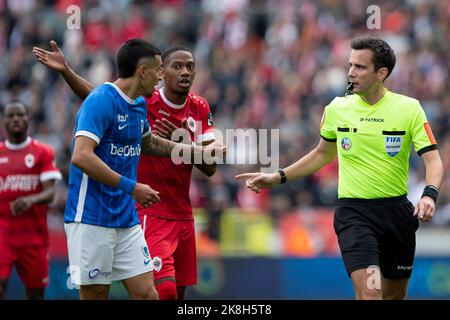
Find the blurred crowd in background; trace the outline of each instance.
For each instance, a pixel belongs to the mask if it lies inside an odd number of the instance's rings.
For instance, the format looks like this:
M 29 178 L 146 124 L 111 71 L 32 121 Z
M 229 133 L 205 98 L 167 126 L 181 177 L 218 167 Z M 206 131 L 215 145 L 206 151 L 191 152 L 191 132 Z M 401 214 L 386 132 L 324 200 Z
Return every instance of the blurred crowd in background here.
M 32 47 L 37 46 L 50 50 L 49 40 L 57 40 L 71 68 L 97 85 L 116 77 L 114 61 L 116 50 L 125 40 L 138 37 L 154 43 L 162 50 L 170 46 L 180 44 L 192 49 L 196 58 L 197 74 L 192 91 L 204 97 L 210 104 L 216 128 L 222 131 L 233 128 L 280 129 L 280 167 L 286 166 L 304 155 L 318 143 L 320 121 L 324 107 L 336 96 L 342 96 L 345 92 L 350 39 L 360 35 L 382 36 L 393 48 L 397 57 L 396 67 L 386 83 L 390 90 L 420 99 L 439 145 L 446 172 L 439 199 L 437 214 L 430 226 L 450 226 L 450 81 L 449 77 L 450 49 L 450 0 L 422 0 L 376 1 L 381 10 L 381 29 L 369 30 L 366 23 L 370 13 L 365 12 L 372 2 L 355 0 L 225 0 L 153 0 L 0 0 L 0 105 L 14 98 L 22 99 L 31 109 L 30 135 L 55 147 L 58 165 L 66 179 L 58 185 L 57 197 L 50 210 L 49 225 L 52 230 L 61 230 L 70 157 L 71 142 L 76 113 L 81 103 L 57 73 L 49 70 L 38 62 L 31 53 Z M 285 248 L 288 253 L 323 253 L 328 241 L 333 252 L 337 249 L 329 218 L 337 196 L 337 163 L 334 162 L 313 176 L 292 182 L 260 195 L 253 194 L 233 178 L 238 172 L 259 170 L 259 165 L 222 165 L 214 176 L 208 179 L 194 169 L 191 190 L 192 205 L 196 208 L 200 244 L 206 252 L 226 252 L 228 240 L 234 250 L 239 244 L 240 231 L 260 254 L 273 252 L 281 240 L 279 230 L 287 230 L 283 237 L 291 238 Z M 417 155 L 413 155 L 410 165 L 410 201 L 417 201 L 425 184 L 423 163 Z M 66 25 L 69 5 L 78 5 L 81 10 L 81 29 L 69 30 Z M 259 251 L 261 236 L 268 236 L 267 245 Z M 309 248 L 301 247 L 303 235 L 308 237 Z M 321 244 L 315 246 L 317 234 L 322 234 Z M 6 138 L 3 125 L 0 129 L 0 139 Z M 240 229 L 253 226 L 250 235 Z M 300 226 L 315 231 L 302 233 Z M 244 152 L 231 148 L 230 152 Z M 329 226 L 322 230 L 321 224 Z

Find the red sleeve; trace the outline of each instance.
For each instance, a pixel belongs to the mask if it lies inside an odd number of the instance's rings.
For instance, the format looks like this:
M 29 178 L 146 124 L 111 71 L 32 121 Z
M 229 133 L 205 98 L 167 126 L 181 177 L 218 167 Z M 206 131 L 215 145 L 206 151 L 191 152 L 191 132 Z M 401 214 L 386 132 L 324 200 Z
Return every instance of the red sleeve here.
M 41 164 L 40 181 L 42 182 L 50 180 L 58 180 L 62 178 L 61 174 L 58 168 L 56 167 L 54 159 L 54 152 L 52 148 L 45 146 L 42 148 L 41 159 Z
M 200 114 L 202 126 L 201 134 L 197 137 L 197 143 L 201 143 L 205 141 L 211 141 L 215 140 L 215 138 L 213 130 L 214 129 L 213 124 L 212 113 L 211 115 L 210 107 L 207 101 L 201 97 L 197 96 L 200 110 Z

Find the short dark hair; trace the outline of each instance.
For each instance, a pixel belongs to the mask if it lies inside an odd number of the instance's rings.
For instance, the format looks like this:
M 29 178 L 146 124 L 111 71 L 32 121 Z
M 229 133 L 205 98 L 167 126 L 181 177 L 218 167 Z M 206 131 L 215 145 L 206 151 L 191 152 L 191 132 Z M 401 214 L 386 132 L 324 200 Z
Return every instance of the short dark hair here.
M 141 39 L 130 39 L 124 43 L 118 51 L 116 60 L 117 64 L 118 76 L 121 78 L 128 78 L 132 76 L 136 70 L 139 59 L 148 57 L 151 58 L 161 54 L 160 50 L 157 47 L 150 43 Z
M 191 53 L 193 56 L 193 52 L 188 48 L 184 46 L 178 45 L 167 48 L 167 49 L 164 50 L 161 57 L 162 59 L 163 64 L 164 64 L 170 55 L 175 52 L 180 51 L 185 51 Z
M 11 106 L 16 104 L 21 105 L 24 109 L 27 115 L 29 115 L 29 111 L 28 108 L 24 102 L 18 99 L 14 99 L 5 104 L 5 105 L 3 109 L 3 115 L 7 114 L 6 113 L 6 109 Z
M 351 40 L 351 49 L 358 50 L 369 49 L 373 52 L 373 56 L 372 61 L 374 65 L 375 71 L 378 71 L 380 68 L 385 67 L 389 70 L 385 79 L 389 76 L 394 68 L 396 62 L 396 58 L 394 52 L 390 46 L 383 40 L 378 38 L 366 37 L 359 37 Z

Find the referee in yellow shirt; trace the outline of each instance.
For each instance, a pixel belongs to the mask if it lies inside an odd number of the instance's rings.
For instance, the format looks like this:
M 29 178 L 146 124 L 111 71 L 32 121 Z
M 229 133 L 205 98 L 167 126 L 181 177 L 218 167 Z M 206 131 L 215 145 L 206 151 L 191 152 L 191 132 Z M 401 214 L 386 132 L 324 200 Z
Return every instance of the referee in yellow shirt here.
M 264 188 L 270 188 L 287 181 L 311 175 L 332 161 L 337 155 L 339 163 L 338 205 L 335 211 L 334 224 L 342 256 L 347 272 L 351 278 L 357 299 L 406 299 L 407 288 L 413 265 L 415 250 L 415 234 L 420 220 L 425 222 L 432 219 L 443 174 L 443 167 L 436 143 L 424 112 L 418 100 L 387 90 L 383 82 L 393 70 L 396 60 L 394 52 L 384 40 L 373 38 L 357 38 L 352 41 L 349 62 L 349 95 L 335 98 L 324 110 L 320 131 L 321 139 L 316 148 L 293 164 L 272 174 L 256 173 L 245 173 L 235 177 L 247 179 L 246 186 L 257 193 Z M 407 198 L 408 166 L 412 144 L 425 163 L 427 185 L 419 202 L 414 207 Z

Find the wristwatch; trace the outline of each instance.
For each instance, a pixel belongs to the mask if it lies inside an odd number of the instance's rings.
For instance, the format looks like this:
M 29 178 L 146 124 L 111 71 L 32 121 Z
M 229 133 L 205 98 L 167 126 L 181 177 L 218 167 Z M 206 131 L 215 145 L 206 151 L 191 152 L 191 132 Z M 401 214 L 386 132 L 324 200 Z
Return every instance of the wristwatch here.
M 281 178 L 280 184 L 282 184 L 286 182 L 287 180 L 287 178 L 285 173 L 281 168 L 276 171 L 280 174 Z

